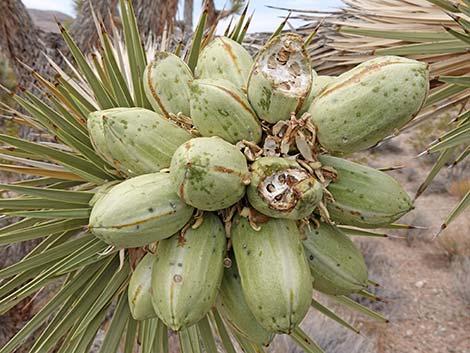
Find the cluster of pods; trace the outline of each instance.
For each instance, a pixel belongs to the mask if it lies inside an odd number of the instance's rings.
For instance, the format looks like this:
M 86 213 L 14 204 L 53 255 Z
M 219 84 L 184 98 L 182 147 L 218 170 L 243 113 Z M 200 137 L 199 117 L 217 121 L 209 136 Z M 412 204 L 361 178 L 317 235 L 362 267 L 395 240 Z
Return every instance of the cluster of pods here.
M 94 112 L 89 116 L 88 126 L 95 151 L 117 169 L 125 180 L 104 185 L 94 195 L 89 227 L 95 235 L 117 249 L 144 247 L 147 251 L 133 272 L 129 286 L 129 303 L 134 319 L 141 320 L 157 317 L 176 332 L 199 322 L 215 305 L 232 329 L 249 340 L 267 346 L 277 333 L 291 333 L 300 323 L 310 307 L 313 289 L 331 295 L 344 295 L 359 292 L 368 286 L 367 268 L 361 254 L 341 227 L 380 228 L 393 223 L 412 208 L 412 202 L 398 182 L 384 172 L 343 159 L 348 155 L 371 147 L 407 123 L 420 109 L 429 90 L 427 65 L 417 61 L 393 56 L 379 57 L 361 64 L 338 77 L 318 76 L 313 69 L 302 38 L 294 33 L 273 37 L 254 59 L 240 44 L 226 37 L 217 37 L 203 49 L 193 73 L 182 59 L 171 53 L 159 52 L 143 73 L 144 90 L 153 109 L 123 107 Z

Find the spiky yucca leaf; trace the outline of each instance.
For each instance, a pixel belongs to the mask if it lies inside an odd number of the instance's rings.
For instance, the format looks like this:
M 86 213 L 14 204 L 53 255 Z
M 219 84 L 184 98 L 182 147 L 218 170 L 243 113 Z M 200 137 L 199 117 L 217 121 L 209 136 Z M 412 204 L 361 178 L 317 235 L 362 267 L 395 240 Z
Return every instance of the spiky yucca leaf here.
M 0 157 L 11 164 L 0 164 L 0 169 L 36 178 L 0 185 L 4 197 L 0 201 L 1 213 L 14 223 L 0 229 L 0 246 L 36 239 L 40 240 L 39 244 L 20 261 L 0 270 L 0 315 L 4 314 L 51 283 L 58 281 L 61 285 L 41 309 L 0 349 L 0 353 L 14 352 L 29 337 L 34 334 L 38 337 L 29 352 L 36 353 L 51 351 L 81 353 L 88 352 L 99 330 L 107 323 L 106 333 L 100 349 L 101 353 L 133 353 L 138 345 L 142 353 L 169 352 L 168 329 L 160 319 L 151 319 L 140 322 L 133 319 L 129 310 L 127 289 L 132 269 L 148 249 L 130 249 L 118 251 L 97 238 L 88 231 L 89 205 L 98 187 L 106 183 L 120 181 L 122 176 L 94 151 L 87 128 L 87 115 L 97 110 L 116 107 L 150 107 L 142 87 L 142 75 L 147 61 L 154 56 L 156 45 L 146 50 L 142 44 L 130 0 L 120 0 L 124 41 L 116 28 L 111 34 L 106 32 L 94 14 L 101 41 L 100 50 L 88 57 L 82 54 L 65 28 L 60 26 L 62 34 L 75 60 L 75 65 L 64 58 L 68 68 L 63 69 L 49 59 L 57 74 L 53 82 L 32 71 L 40 97 L 24 90 L 19 94 L 11 93 L 13 99 L 22 110 L 2 105 L 15 122 L 36 128 L 40 138 L 35 142 L 0 134 Z M 216 335 L 227 353 L 235 353 L 237 343 L 246 352 L 263 352 L 263 348 L 234 333 L 215 309 L 195 325 L 178 333 L 183 353 L 217 352 Z M 200 51 L 214 36 L 215 26 L 204 32 L 207 13 L 203 11 L 190 47 L 183 49 L 181 44 L 176 49 L 192 69 L 196 66 Z M 242 42 L 252 17 L 246 17 L 246 7 L 239 20 L 228 34 L 235 41 Z M 298 329 L 291 337 L 305 352 L 322 352 L 317 344 Z M 355 330 L 352 326 L 318 302 L 313 306 L 346 327 Z M 345 305 L 382 321 L 381 317 L 360 306 L 343 299 Z M 163 50 L 168 46 L 163 38 L 161 46 Z M 16 217 L 23 218 L 14 224 Z M 279 34 L 285 22 L 275 34 Z
M 1 169 L 28 175 L 37 175 L 41 178 L 0 186 L 5 191 L 14 192 L 18 197 L 0 199 L 3 214 L 9 217 L 24 217 L 21 221 L 0 229 L 0 245 L 40 238 L 44 240 L 21 261 L 1 270 L 0 275 L 4 280 L 0 287 L 0 314 L 5 312 L 52 281 L 60 281 L 64 284 L 55 295 L 9 342 L 0 349 L 1 353 L 14 351 L 28 337 L 50 320 L 32 347 L 30 352 L 45 352 L 60 344 L 59 352 L 87 352 L 111 307 L 113 315 L 101 352 L 116 352 L 124 341 L 128 352 L 133 351 L 136 341 L 137 324 L 130 316 L 127 300 L 127 286 L 130 273 L 128 253 L 119 257 L 116 251 L 87 232 L 89 202 L 96 186 L 120 178 L 117 172 L 94 152 L 86 126 L 87 114 L 98 109 L 125 106 L 144 106 L 148 103 L 138 89 L 146 60 L 129 1 L 122 1 L 121 6 L 124 23 L 124 35 L 133 39 L 127 42 L 127 58 L 123 57 L 122 45 L 113 41 L 106 31 L 101 33 L 102 49 L 89 60 L 78 49 L 65 28 L 61 27 L 62 34 L 77 63 L 77 68 L 69 62 L 67 73 L 54 64 L 57 73 L 56 82 L 51 82 L 33 72 L 43 96 L 37 97 L 26 91 L 21 95 L 13 94 L 12 97 L 25 113 L 11 107 L 5 107 L 8 113 L 21 123 L 35 127 L 53 142 L 42 141 L 32 142 L 4 135 L 0 139 L 8 147 L 2 148 L 2 157 L 14 164 L 2 165 Z

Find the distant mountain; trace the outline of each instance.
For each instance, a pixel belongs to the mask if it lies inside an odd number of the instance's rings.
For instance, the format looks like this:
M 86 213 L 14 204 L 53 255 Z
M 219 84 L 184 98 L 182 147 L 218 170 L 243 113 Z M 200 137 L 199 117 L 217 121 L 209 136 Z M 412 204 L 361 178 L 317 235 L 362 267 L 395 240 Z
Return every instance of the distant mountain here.
M 27 9 L 34 22 L 39 28 L 46 32 L 50 32 L 59 33 L 58 27 L 55 21 L 55 17 L 61 23 L 69 22 L 73 20 L 73 17 L 58 11 L 33 9 Z

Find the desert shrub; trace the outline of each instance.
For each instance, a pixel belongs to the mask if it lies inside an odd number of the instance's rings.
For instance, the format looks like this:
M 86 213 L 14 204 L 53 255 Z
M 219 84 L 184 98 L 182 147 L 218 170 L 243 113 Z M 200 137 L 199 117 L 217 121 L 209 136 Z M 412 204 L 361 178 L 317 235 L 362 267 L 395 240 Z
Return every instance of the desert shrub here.
M 453 223 L 443 232 L 439 238 L 439 243 L 445 250 L 448 254 L 451 259 L 461 256 L 470 257 L 470 236 L 469 232 L 470 226 L 470 219 L 463 217 L 461 217 Z
M 390 271 L 392 267 L 390 260 L 385 253 L 381 252 L 379 246 L 378 241 L 382 242 L 387 240 L 380 239 L 378 240 L 362 239 L 356 239 L 355 242 L 359 247 L 364 256 L 368 269 L 370 279 L 380 284 L 380 287 L 369 287 L 368 291 L 387 301 L 387 303 L 380 301 L 375 301 L 359 296 L 354 296 L 354 299 L 366 306 L 388 317 L 394 312 L 398 312 L 397 308 L 393 307 L 393 303 L 399 303 L 399 301 L 393 300 L 399 296 L 399 292 L 393 284 L 393 278 Z
M 311 311 L 308 316 L 304 319 L 302 326 L 305 331 L 321 345 L 325 352 L 333 353 L 335 352 L 340 353 L 344 352 L 351 353 L 377 353 L 377 337 L 373 336 L 373 331 L 368 332 L 364 335 L 359 335 L 343 327 L 321 314 L 315 311 Z M 278 336 L 275 340 L 268 351 L 270 353 L 303 353 L 304 351 L 291 342 L 291 340 L 284 336 Z M 355 319 L 345 310 L 338 310 L 334 310 L 339 313 L 346 319 L 351 322 Z
M 453 259 L 452 265 L 456 278 L 456 288 L 460 296 L 465 303 L 470 306 L 470 256 L 458 256 Z

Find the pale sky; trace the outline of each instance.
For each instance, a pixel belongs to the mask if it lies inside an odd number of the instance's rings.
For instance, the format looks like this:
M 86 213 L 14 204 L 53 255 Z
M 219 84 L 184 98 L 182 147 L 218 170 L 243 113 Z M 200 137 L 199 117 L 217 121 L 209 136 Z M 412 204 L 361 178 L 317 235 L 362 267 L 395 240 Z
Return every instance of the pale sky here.
M 254 19 L 250 27 L 250 32 L 273 31 L 280 22 L 280 16 L 285 16 L 287 12 L 267 8 L 266 5 L 304 9 L 327 10 L 334 9 L 340 6 L 341 0 L 251 0 L 250 5 L 250 9 L 255 11 Z M 25 5 L 30 8 L 56 10 L 74 16 L 74 12 L 72 0 L 22 0 Z M 226 0 L 215 0 L 217 8 L 222 8 Z M 194 17 L 196 22 L 200 11 L 198 5 Z M 293 25 L 301 24 L 301 22 L 291 21 Z M 203 2 L 195 0 L 196 5 Z

